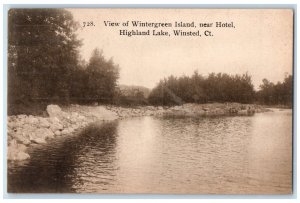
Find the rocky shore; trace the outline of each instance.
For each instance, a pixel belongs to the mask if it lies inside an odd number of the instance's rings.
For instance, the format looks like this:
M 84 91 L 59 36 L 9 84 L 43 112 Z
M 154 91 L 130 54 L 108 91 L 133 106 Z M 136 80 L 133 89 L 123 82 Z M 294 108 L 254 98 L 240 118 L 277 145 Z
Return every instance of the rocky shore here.
M 269 111 L 266 109 L 257 105 L 249 105 L 234 103 L 227 103 L 223 104 L 216 103 L 212 104 L 185 104 L 180 106 L 166 107 L 143 106 L 132 108 L 128 108 L 108 105 L 106 106 L 87 106 L 71 105 L 62 109 L 56 105 L 48 105 L 46 110 L 49 116 L 50 117 L 40 117 L 29 115 L 8 116 L 7 121 L 7 138 L 8 144 L 7 159 L 11 161 L 17 161 L 29 159 L 31 157 L 27 152 L 29 147 L 31 147 L 35 144 L 42 144 L 47 142 L 47 140 L 52 139 L 56 137 L 65 136 L 74 132 L 82 128 L 95 121 L 108 121 L 130 117 L 147 116 L 172 116 L 170 117 L 185 116 L 199 117 L 208 116 L 227 116 L 242 115 L 247 116 L 262 112 Z

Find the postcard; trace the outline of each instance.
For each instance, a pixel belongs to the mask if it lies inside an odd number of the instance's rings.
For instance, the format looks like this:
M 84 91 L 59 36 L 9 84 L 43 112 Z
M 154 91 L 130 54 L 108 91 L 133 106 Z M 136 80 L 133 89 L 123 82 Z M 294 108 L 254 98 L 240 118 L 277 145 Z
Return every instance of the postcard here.
M 293 193 L 293 78 L 294 9 L 275 8 L 250 9 L 166 8 L 12 8 L 8 11 L 7 106 L 7 192 L 32 194 L 41 193 L 122 194 L 178 194 L 215 195 L 222 194 L 241 195 L 285 195 Z

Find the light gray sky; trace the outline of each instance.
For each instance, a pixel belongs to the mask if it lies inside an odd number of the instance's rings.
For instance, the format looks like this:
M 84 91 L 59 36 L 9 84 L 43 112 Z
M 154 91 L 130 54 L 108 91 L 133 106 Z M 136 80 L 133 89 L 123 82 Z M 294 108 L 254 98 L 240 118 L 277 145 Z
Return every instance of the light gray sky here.
M 138 85 L 153 88 L 159 80 L 172 74 L 176 76 L 191 75 L 195 69 L 202 75 L 206 75 L 211 72 L 222 72 L 230 74 L 241 74 L 247 72 L 251 75 L 256 89 L 265 77 L 273 82 L 282 81 L 285 73 L 292 73 L 293 17 L 292 10 L 252 9 L 224 9 L 142 9 L 68 9 L 73 13 L 75 20 L 81 23 L 93 21 L 95 26 L 78 29 L 78 38 L 83 39 L 83 45 L 81 49 L 81 54 L 87 61 L 90 57 L 92 50 L 97 47 L 102 50 L 106 59 L 113 57 L 114 62 L 120 66 L 120 75 L 119 84 Z M 201 23 L 234 22 L 235 29 L 231 28 L 197 28 L 192 30 L 197 31 L 211 30 L 214 37 L 176 37 L 171 34 L 171 37 L 145 36 L 128 37 L 119 35 L 119 29 L 136 30 L 132 27 L 105 27 L 103 21 L 124 22 L 138 20 L 145 22 L 169 22 L 173 24 L 177 21 Z M 165 29 L 170 33 L 178 27 Z M 148 30 L 153 28 L 143 28 L 142 30 Z M 191 30 L 184 28 L 185 31 Z

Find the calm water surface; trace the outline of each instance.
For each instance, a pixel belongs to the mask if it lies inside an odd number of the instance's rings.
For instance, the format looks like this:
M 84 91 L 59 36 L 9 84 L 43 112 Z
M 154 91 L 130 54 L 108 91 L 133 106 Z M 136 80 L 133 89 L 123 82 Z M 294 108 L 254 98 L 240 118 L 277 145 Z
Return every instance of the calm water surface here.
M 290 194 L 292 189 L 292 110 L 275 110 L 272 112 L 257 114 L 251 117 L 221 117 L 196 119 L 186 118 L 168 118 L 144 117 L 127 119 L 105 124 L 97 123 L 90 125 L 79 134 L 58 140 L 53 140 L 31 152 L 31 159 L 17 164 L 9 163 L 8 178 L 8 192 L 39 192 L 94 193 L 132 193 L 205 194 Z

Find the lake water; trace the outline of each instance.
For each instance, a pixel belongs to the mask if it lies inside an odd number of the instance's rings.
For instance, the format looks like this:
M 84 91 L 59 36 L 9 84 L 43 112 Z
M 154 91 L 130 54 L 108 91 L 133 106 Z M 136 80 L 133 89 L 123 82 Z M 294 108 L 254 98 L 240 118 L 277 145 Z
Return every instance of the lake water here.
M 52 140 L 30 152 L 32 159 L 16 164 L 8 163 L 8 191 L 12 192 L 83 193 L 119 193 L 184 194 L 288 194 L 292 192 L 292 110 L 276 110 L 272 112 L 262 113 L 249 117 L 220 117 L 195 119 L 191 118 L 167 118 L 143 117 L 126 119 L 104 124 L 96 123 L 91 125 L 78 134 L 65 138 Z

